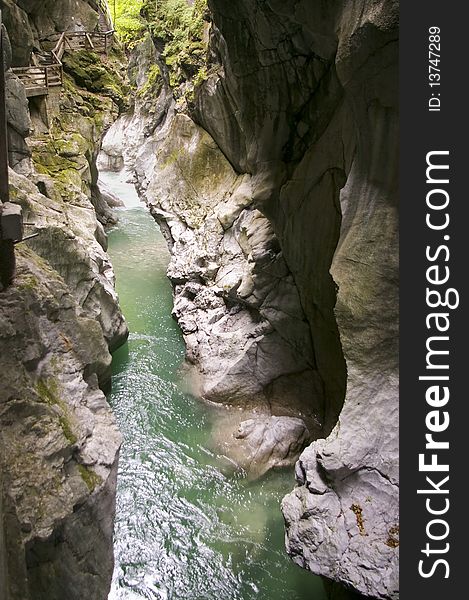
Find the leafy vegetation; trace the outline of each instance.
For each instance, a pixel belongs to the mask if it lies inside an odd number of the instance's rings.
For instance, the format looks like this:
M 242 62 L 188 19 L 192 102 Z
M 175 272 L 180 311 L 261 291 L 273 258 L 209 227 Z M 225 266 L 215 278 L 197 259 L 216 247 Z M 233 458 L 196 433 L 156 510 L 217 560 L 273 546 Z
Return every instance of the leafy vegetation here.
M 130 48 L 138 42 L 145 30 L 145 21 L 140 17 L 140 12 L 144 3 L 143 0 L 113 0 L 109 2 L 115 28 L 120 38 L 126 47 Z
M 206 48 L 203 40 L 204 26 L 204 14 L 206 7 L 206 0 L 196 0 L 193 5 L 189 5 L 186 0 L 160 0 L 157 4 L 152 0 L 146 0 L 142 12 L 148 23 L 149 29 L 153 38 L 164 43 L 164 49 L 162 55 L 169 70 L 171 86 L 175 87 L 185 80 L 194 77 L 202 67 Z
M 116 19 L 115 26 L 120 37 L 129 50 L 142 40 L 146 32 L 149 32 L 154 41 L 163 48 L 160 55 L 168 67 L 170 83 L 174 89 L 184 81 L 197 77 L 198 82 L 203 80 L 205 75 L 204 68 L 206 45 L 204 41 L 204 15 L 207 5 L 207 0 L 196 0 L 190 5 L 187 0 L 116 0 Z

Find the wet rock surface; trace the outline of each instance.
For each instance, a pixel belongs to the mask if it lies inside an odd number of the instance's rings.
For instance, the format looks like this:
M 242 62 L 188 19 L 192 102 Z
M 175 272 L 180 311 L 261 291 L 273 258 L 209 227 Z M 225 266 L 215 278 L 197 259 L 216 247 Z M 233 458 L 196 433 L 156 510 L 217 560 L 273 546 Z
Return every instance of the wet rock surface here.
M 7 549 L 6 560 L 9 588 L 7 597 L 36 600 L 91 597 L 97 600 L 106 596 L 114 562 L 111 553 L 118 452 L 121 440 L 114 418 L 98 383 L 108 377 L 111 360 L 98 323 L 80 315 L 80 309 L 63 280 L 45 261 L 31 250 L 25 248 L 17 252 L 17 273 L 15 285 L 0 294 L 0 336 L 2 367 L 0 374 L 0 462 L 3 498 L 2 522 Z
M 262 475 L 271 468 L 289 466 L 310 440 L 311 435 L 302 419 L 291 417 L 267 417 L 263 419 L 250 419 L 241 423 L 235 435 L 236 439 L 244 441 L 247 454 L 246 469 L 251 476 L 256 477 Z

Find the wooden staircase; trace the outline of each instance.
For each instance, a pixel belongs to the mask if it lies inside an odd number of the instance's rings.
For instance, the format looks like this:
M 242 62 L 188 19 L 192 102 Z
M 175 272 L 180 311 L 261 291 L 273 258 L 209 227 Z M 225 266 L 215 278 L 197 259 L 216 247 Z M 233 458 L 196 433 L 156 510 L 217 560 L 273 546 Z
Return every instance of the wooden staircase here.
M 97 10 L 99 19 L 98 17 L 97 32 L 105 33 L 111 30 L 114 31 L 112 22 L 112 18 L 107 3 L 103 0 L 96 0 Z
M 98 29 L 99 32 L 104 33 L 110 30 L 111 28 L 109 25 L 108 20 L 104 13 L 100 10 L 99 12 Z
M 27 97 L 48 95 L 50 88 L 61 86 L 63 82 L 63 71 L 62 58 L 65 52 L 74 52 L 82 50 L 87 50 L 107 54 L 112 45 L 114 32 L 107 4 L 104 0 L 96 0 L 96 9 L 98 13 L 98 21 L 95 32 L 65 32 L 61 33 L 54 48 L 48 51 L 42 50 L 32 55 L 30 66 L 11 69 L 24 85 Z
M 50 88 L 61 86 L 63 82 L 63 71 L 62 58 L 65 52 L 74 52 L 82 50 L 87 50 L 106 54 L 112 45 L 113 31 L 106 29 L 106 31 L 82 32 L 63 32 L 52 51 L 42 51 L 33 55 L 30 66 L 11 69 L 24 85 L 27 97 L 48 95 Z M 107 23 L 103 14 L 104 22 Z

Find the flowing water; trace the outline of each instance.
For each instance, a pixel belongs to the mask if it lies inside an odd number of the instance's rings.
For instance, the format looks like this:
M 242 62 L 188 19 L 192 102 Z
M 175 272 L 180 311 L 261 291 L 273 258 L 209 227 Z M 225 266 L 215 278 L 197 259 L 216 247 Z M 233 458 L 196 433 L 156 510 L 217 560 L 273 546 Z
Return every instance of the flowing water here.
M 116 566 L 110 600 L 158 599 L 179 600 L 325 600 L 322 580 L 298 568 L 288 558 L 284 549 L 283 519 L 279 507 L 281 498 L 294 487 L 293 471 L 274 473 L 258 482 L 248 482 L 242 473 L 227 471 L 226 462 L 208 449 L 213 425 L 213 410 L 183 391 L 180 368 L 184 360 L 184 347 L 181 335 L 171 316 L 172 302 L 171 288 L 165 274 L 169 256 L 164 239 L 147 210 L 138 201 L 134 188 L 119 175 L 103 172 L 102 177 L 110 188 L 126 202 L 126 209 L 119 209 L 120 222 L 109 235 L 109 251 L 116 273 L 120 301 L 131 331 L 128 343 L 113 355 L 113 389 L 110 400 L 124 437 L 120 458 L 115 536 Z

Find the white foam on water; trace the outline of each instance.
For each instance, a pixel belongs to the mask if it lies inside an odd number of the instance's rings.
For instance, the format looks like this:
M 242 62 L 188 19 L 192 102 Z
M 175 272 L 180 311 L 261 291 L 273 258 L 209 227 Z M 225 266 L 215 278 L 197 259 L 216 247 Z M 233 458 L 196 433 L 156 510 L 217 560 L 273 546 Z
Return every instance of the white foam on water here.
M 101 184 L 120 199 L 124 204 L 125 209 L 141 208 L 145 207 L 143 203 L 139 198 L 135 186 L 131 181 L 132 175 L 127 171 L 123 170 L 119 172 L 105 171 L 100 171 L 98 184 Z

